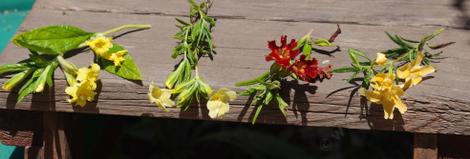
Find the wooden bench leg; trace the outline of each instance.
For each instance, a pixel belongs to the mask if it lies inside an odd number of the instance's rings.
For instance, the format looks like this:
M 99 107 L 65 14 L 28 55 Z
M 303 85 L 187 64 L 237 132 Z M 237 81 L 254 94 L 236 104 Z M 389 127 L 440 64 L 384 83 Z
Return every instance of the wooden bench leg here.
M 44 158 L 49 159 L 70 159 L 71 157 L 69 145 L 65 131 L 64 121 L 66 121 L 66 114 L 62 114 L 53 112 L 44 112 L 43 119 L 43 137 L 44 141 L 43 154 Z
M 438 158 L 437 135 L 435 134 L 427 134 L 415 133 L 414 136 L 414 159 L 436 159 Z

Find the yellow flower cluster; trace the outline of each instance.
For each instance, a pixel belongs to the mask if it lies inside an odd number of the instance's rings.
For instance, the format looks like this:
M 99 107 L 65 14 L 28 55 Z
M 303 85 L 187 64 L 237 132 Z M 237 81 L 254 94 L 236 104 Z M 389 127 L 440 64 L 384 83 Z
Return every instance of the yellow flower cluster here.
M 400 97 L 404 95 L 407 89 L 420 83 L 423 77 L 431 73 L 435 72 L 435 68 L 430 65 L 424 66 L 420 66 L 424 56 L 424 53 L 418 53 L 416 59 L 400 67 L 396 71 L 396 76 L 394 72 L 383 73 L 379 73 L 374 76 L 371 80 L 371 84 L 372 90 L 367 90 L 362 87 L 359 91 L 361 95 L 366 97 L 371 102 L 382 105 L 384 110 L 384 119 L 393 119 L 393 113 L 396 107 L 401 114 L 406 113 L 407 109 L 406 104 L 402 101 Z M 384 54 L 378 52 L 375 63 L 381 66 L 383 66 L 389 61 Z M 396 85 L 400 81 L 404 81 L 404 84 L 400 85 Z M 397 80 L 396 77 L 397 77 L 402 80 Z
M 237 97 L 236 92 L 231 90 L 227 88 L 222 88 L 220 89 L 214 93 L 212 93 L 207 103 L 207 107 L 209 111 L 209 117 L 213 118 L 217 118 L 221 117 L 226 113 L 229 111 L 229 102 L 234 100 Z M 172 93 L 172 91 L 168 89 L 162 89 L 157 86 L 153 83 L 151 83 L 149 87 L 149 93 L 147 94 L 149 99 L 151 103 L 153 103 L 157 106 L 162 108 L 164 111 L 168 111 L 167 108 L 169 107 L 173 107 L 175 106 L 175 102 L 171 99 Z
M 95 91 L 97 87 L 96 81 L 97 81 L 99 75 L 100 67 L 98 64 L 92 64 L 90 68 L 87 67 L 78 69 L 77 73 L 76 82 L 67 87 L 65 91 L 70 97 L 71 95 L 71 99 L 68 99 L 68 103 L 75 104 L 82 107 L 85 106 L 87 101 L 91 102 L 94 100 L 96 93 Z
M 104 36 L 100 35 L 98 35 L 98 36 L 86 42 L 86 46 L 87 45 L 93 50 L 96 55 L 113 62 L 115 66 L 120 66 L 125 59 L 124 60 L 124 56 L 129 52 L 127 50 L 123 50 L 115 52 L 109 52 L 109 50 L 113 47 L 112 38 L 108 38 Z

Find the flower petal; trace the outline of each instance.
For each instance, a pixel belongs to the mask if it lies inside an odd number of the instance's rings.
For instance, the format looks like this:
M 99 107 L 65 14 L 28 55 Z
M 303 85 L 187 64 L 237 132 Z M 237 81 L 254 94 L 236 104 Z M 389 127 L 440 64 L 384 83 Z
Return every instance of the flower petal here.
M 386 55 L 382 53 L 377 53 L 377 57 L 375 61 L 376 64 L 377 62 L 377 64 L 382 66 L 385 65 L 385 64 L 387 60 Z
M 214 118 L 218 118 L 222 116 L 227 112 L 229 111 L 229 104 L 221 101 L 216 100 L 212 100 L 207 102 L 207 107 L 209 111 L 209 116 L 214 119 Z
M 432 66 L 430 65 L 426 65 L 428 66 L 425 66 L 421 68 L 417 71 L 417 74 L 422 77 L 434 72 L 435 72 L 435 68 Z
M 396 72 L 398 78 L 403 79 L 405 79 L 409 77 L 410 75 L 411 64 L 409 63 L 406 64 L 398 68 Z
M 387 119 L 393 119 L 394 115 L 393 113 L 394 109 L 394 105 L 396 104 L 391 101 L 385 101 L 387 102 L 383 102 L 382 104 L 384 111 L 384 118 Z
M 395 103 L 395 107 L 398 109 L 401 114 L 403 114 L 407 111 L 407 107 L 405 103 L 403 103 L 403 102 L 400 98 L 399 96 L 393 96 L 395 97 L 391 97 L 393 98 L 393 102 Z

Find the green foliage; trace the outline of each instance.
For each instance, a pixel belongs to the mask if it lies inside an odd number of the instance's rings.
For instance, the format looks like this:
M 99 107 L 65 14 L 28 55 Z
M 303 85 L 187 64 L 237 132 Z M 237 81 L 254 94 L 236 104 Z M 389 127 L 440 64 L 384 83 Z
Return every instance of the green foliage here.
M 120 66 L 115 66 L 113 62 L 99 57 L 97 55 L 97 63 L 101 66 L 108 72 L 128 80 L 142 80 L 142 76 L 140 71 L 137 65 L 129 53 L 128 53 L 124 56 L 124 60 Z M 125 50 L 125 48 L 118 44 L 114 43 L 112 48 L 109 51 L 109 53 L 114 53 L 120 51 Z
M 189 1 L 191 5 L 190 10 L 190 20 L 189 22 L 176 18 L 177 22 L 180 23 L 176 26 L 181 30 L 175 34 L 174 38 L 180 41 L 177 46 L 173 50 L 172 58 L 175 58 L 183 54 L 188 59 L 193 69 L 197 65 L 199 58 L 203 56 L 207 56 L 212 57 L 215 52 L 211 32 L 212 34 L 212 29 L 215 25 L 216 21 L 214 18 L 207 15 L 207 12 L 210 7 L 210 3 L 206 2 L 202 2 L 201 4 L 196 4 L 194 1 L 190 0 Z
M 171 92 L 174 94 L 178 94 L 177 101 L 177 106 L 182 107 L 186 109 L 190 107 L 188 106 L 191 105 L 193 101 L 193 99 L 196 99 L 198 103 L 200 99 L 201 98 L 208 99 L 208 97 L 212 92 L 212 91 L 211 87 L 202 80 L 197 76 L 196 77 L 186 82 L 176 86 L 176 88 Z
M 181 30 L 174 35 L 175 40 L 179 40 L 178 45 L 173 48 L 172 58 L 176 58 L 180 56 L 183 56 L 177 68 L 170 74 L 165 82 L 166 88 L 173 89 L 172 93 L 177 100 L 177 105 L 186 109 L 190 106 L 189 105 L 196 99 L 198 103 L 201 98 L 207 99 L 212 91 L 211 87 L 202 80 L 201 79 L 198 74 L 198 62 L 201 57 L 208 57 L 212 58 L 215 53 L 212 37 L 212 29 L 215 25 L 216 21 L 214 18 L 207 15 L 209 9 L 212 4 L 208 1 L 204 1 L 198 4 L 193 0 L 187 0 L 190 4 L 190 8 L 189 21 L 176 18 L 177 27 Z M 192 75 L 193 69 L 196 73 L 195 77 Z
M 442 52 L 434 53 L 429 50 L 435 50 L 443 48 L 448 46 L 454 44 L 454 42 L 450 42 L 436 45 L 430 45 L 428 42 L 437 36 L 445 30 L 441 28 L 432 33 L 423 37 L 422 37 L 420 41 L 414 40 L 410 40 L 401 36 L 397 35 L 393 35 L 387 32 L 386 33 L 389 38 L 396 44 L 400 47 L 391 49 L 382 52 L 387 55 L 387 59 L 388 58 L 400 61 L 404 61 L 408 62 L 415 59 L 417 53 L 421 52 L 425 54 L 425 56 L 422 63 L 427 65 L 434 62 L 438 62 L 437 60 L 444 58 L 440 56 Z
M 273 104 L 277 105 L 280 111 L 285 115 L 288 108 L 289 104 L 285 102 L 279 93 L 281 86 L 280 81 L 284 80 L 289 76 L 296 80 L 299 80 L 295 73 L 293 73 L 287 69 L 280 66 L 279 64 L 273 63 L 268 71 L 265 72 L 261 75 L 253 79 L 239 82 L 235 83 L 235 86 L 242 87 L 247 87 L 247 89 L 239 93 L 240 96 L 253 96 L 253 101 L 249 104 L 256 107 L 256 110 L 252 120 L 252 124 L 256 123 L 256 121 L 263 108 L 268 105 Z M 311 36 L 311 31 L 297 41 L 297 46 L 292 50 L 299 50 L 303 56 L 304 55 L 306 60 L 310 60 L 313 59 L 312 52 L 317 52 L 316 47 L 326 47 L 337 46 L 333 42 L 337 36 L 341 33 L 339 26 L 337 30 L 330 38 L 330 40 L 322 38 L 318 38 L 313 40 Z M 291 64 L 295 59 L 295 57 L 291 57 Z M 340 71 L 346 71 L 348 70 L 342 69 Z
M 55 26 L 49 26 L 31 30 L 24 33 L 18 35 L 14 37 L 13 41 L 16 45 L 24 47 L 37 52 L 41 54 L 58 55 L 64 54 L 64 53 L 78 48 L 78 46 L 87 40 L 95 34 L 93 33 L 85 32 L 79 28 L 72 26 L 60 25 Z
M 394 48 L 383 52 L 387 58 L 397 64 L 409 62 L 415 60 L 416 56 L 419 52 L 423 52 L 425 56 L 423 60 L 423 64 L 428 65 L 434 59 L 438 57 L 442 52 L 436 53 L 431 53 L 423 46 L 428 46 L 429 49 L 438 49 L 443 48 L 454 43 L 452 42 L 429 47 L 429 41 L 441 33 L 444 29 L 439 29 L 429 35 L 424 36 L 420 41 L 412 40 L 404 38 L 402 36 L 390 34 L 391 33 L 386 32 L 386 34 L 393 42 L 399 46 L 398 48 Z M 396 70 L 396 66 L 391 63 L 384 66 L 379 66 L 367 56 L 364 52 L 354 49 L 348 49 L 348 54 L 352 62 L 350 66 L 346 66 L 337 68 L 332 71 L 335 73 L 352 73 L 350 77 L 346 81 L 350 82 L 354 79 L 358 78 L 362 79 L 362 87 L 367 88 L 369 87 L 371 78 L 377 73 L 382 72 L 388 72 Z M 360 74 L 364 75 L 361 77 L 356 77 Z
M 69 84 L 74 84 L 77 68 L 73 63 L 66 61 L 63 57 L 69 52 L 85 46 L 84 43 L 89 40 L 94 36 L 99 34 L 87 32 L 77 27 L 64 25 L 53 25 L 35 29 L 16 35 L 13 40 L 13 43 L 30 51 L 28 58 L 15 64 L 10 64 L 0 65 L 0 75 L 13 73 L 17 73 L 4 83 L 3 88 L 8 90 L 15 88 L 24 81 L 25 81 L 19 90 L 18 95 L 18 103 L 28 95 L 35 92 L 42 92 L 44 89 L 53 85 L 54 73 L 56 69 L 60 64 Z M 112 62 L 98 58 L 94 59 L 107 71 L 118 76 L 131 80 L 141 80 L 141 73 L 130 55 L 125 54 L 123 63 L 119 66 L 114 66 Z M 111 30 L 99 35 L 109 34 L 127 28 L 149 28 L 149 25 L 125 25 Z M 110 49 L 110 52 L 117 52 L 125 49 L 121 46 L 114 43 L 114 47 Z

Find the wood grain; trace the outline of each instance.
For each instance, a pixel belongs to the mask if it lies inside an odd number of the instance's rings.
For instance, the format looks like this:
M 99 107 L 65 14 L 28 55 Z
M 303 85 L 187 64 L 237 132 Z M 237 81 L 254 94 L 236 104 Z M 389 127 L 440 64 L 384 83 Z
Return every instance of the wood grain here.
M 373 105 L 366 108 L 360 106 L 357 94 L 352 100 L 351 105 L 347 107 L 351 90 L 341 91 L 329 96 L 333 91 L 352 86 L 342 81 L 348 75 L 338 74 L 328 81 L 309 85 L 290 83 L 284 95 L 291 100 L 288 115 L 284 118 L 275 107 L 267 107 L 262 113 L 258 123 L 337 127 L 357 129 L 372 129 L 415 132 L 470 135 L 470 106 L 469 75 L 470 59 L 467 55 L 470 48 L 470 32 L 452 20 L 460 13 L 452 8 L 452 1 L 425 1 L 428 5 L 421 5 L 424 1 L 399 1 L 396 5 L 400 6 L 401 12 L 394 8 L 386 9 L 393 1 L 370 2 L 366 1 L 348 1 L 341 3 L 318 1 L 297 1 L 299 4 L 292 4 L 287 1 L 239 1 L 217 0 L 211 13 L 219 17 L 214 36 L 218 54 L 214 61 L 202 60 L 200 69 L 202 78 L 215 88 L 226 87 L 238 90 L 232 84 L 239 81 L 252 78 L 269 68 L 269 63 L 265 62 L 263 56 L 267 53 L 266 40 L 278 39 L 282 33 L 297 38 L 314 28 L 314 37 L 328 37 L 336 28 L 336 23 L 340 23 L 343 30 L 337 41 L 342 51 L 335 53 L 331 56 L 318 55 L 318 58 L 335 66 L 344 66 L 350 63 L 346 53 L 347 48 L 357 48 L 365 51 L 373 57 L 377 51 L 395 47 L 385 35 L 384 31 L 394 32 L 415 39 L 442 26 L 448 28 L 434 43 L 456 41 L 457 43 L 445 50 L 445 55 L 449 57 L 436 65 L 438 72 L 433 74 L 433 78 L 408 91 L 405 100 L 409 107 L 409 111 L 401 117 L 398 113 L 394 120 L 384 120 L 381 107 Z M 15 104 L 15 94 L 0 91 L 0 108 L 14 109 L 141 116 L 151 116 L 163 118 L 176 118 L 209 120 L 206 108 L 195 106 L 184 112 L 172 108 L 167 114 L 149 103 L 146 96 L 148 83 L 152 81 L 161 84 L 178 61 L 170 58 L 171 49 L 176 43 L 171 37 L 177 30 L 174 18 L 185 16 L 187 7 L 184 1 L 128 1 L 114 0 L 107 5 L 95 0 L 70 1 L 39 0 L 19 31 L 51 24 L 67 24 L 79 26 L 87 30 L 99 32 L 122 24 L 133 23 L 149 23 L 155 27 L 151 29 L 121 36 L 117 41 L 127 47 L 140 66 L 144 76 L 143 87 L 110 75 L 105 72 L 101 73 L 102 85 L 99 99 L 83 108 L 72 107 L 66 101 L 67 97 L 64 92 L 65 84 L 61 73 L 56 72 L 55 98 L 50 99 L 38 94 L 33 97 L 29 97 L 23 102 Z M 217 120 L 237 122 L 249 122 L 253 113 L 253 107 L 245 106 L 248 98 L 241 97 L 231 104 L 230 112 L 222 119 Z M 27 56 L 26 50 L 10 44 L 0 57 L 0 63 L 14 63 Z M 92 57 L 89 51 L 69 59 L 82 67 L 88 65 Z M 54 107 L 47 106 L 51 102 L 55 102 Z M 336 48 L 325 48 L 332 51 Z M 367 12 L 367 7 L 373 11 Z M 6 80 L 2 78 L 0 83 Z
M 414 136 L 414 151 L 413 158 L 416 159 L 437 159 L 438 157 L 438 135 L 434 134 L 425 134 L 415 133 Z

